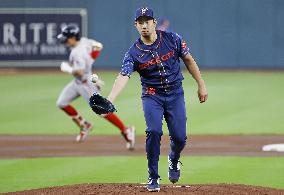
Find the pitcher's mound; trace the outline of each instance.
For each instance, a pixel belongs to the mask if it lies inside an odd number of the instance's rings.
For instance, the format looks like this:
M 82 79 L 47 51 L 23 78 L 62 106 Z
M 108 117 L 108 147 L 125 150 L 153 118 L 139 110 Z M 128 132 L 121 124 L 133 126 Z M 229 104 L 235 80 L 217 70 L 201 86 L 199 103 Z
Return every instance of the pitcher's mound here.
M 148 194 L 148 193 L 155 194 L 153 192 L 148 192 L 144 185 L 130 184 L 81 184 L 77 185 L 72 185 L 46 188 L 9 193 L 7 194 L 20 195 L 44 195 L 46 194 L 51 195 L 60 194 L 77 195 L 81 194 L 88 195 L 117 194 L 121 195 Z M 159 195 L 166 194 L 175 194 L 182 195 L 186 194 L 193 195 L 229 195 L 227 194 L 234 195 L 284 195 L 284 190 L 252 186 L 243 185 L 227 184 L 218 184 L 200 185 L 194 184 L 196 185 L 161 185 L 161 192 L 155 193 Z

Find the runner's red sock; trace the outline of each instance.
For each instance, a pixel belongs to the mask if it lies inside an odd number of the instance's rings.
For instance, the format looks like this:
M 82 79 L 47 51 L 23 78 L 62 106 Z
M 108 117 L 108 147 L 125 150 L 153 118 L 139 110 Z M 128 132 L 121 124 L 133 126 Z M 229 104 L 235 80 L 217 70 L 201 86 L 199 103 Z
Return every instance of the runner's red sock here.
M 119 128 L 122 134 L 126 133 L 124 131 L 126 130 L 126 126 L 124 124 L 118 117 L 118 116 L 112 113 L 110 113 L 105 116 L 104 117 L 104 118 L 114 125 L 118 128 Z
M 65 110 L 65 113 L 72 117 L 73 116 L 79 115 L 78 114 L 78 113 L 74 107 L 70 105 L 68 105 L 66 106 L 62 108 L 61 108 L 64 112 Z
M 76 110 L 73 106 L 69 105 L 65 106 L 66 107 L 61 108 L 64 112 L 72 118 L 72 119 L 80 128 L 81 129 L 91 124 L 85 120 Z

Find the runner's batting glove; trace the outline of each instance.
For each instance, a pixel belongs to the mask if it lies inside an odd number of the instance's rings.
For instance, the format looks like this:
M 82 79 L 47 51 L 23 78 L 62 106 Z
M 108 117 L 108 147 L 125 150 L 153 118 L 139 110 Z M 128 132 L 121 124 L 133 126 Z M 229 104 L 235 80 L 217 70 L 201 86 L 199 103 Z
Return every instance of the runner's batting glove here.
M 95 93 L 90 97 L 89 102 L 89 104 L 93 111 L 97 114 L 102 115 L 100 114 L 105 114 L 112 113 L 117 111 L 113 104 L 108 100 L 97 93 Z
M 62 62 L 60 67 L 61 71 L 67 73 L 72 74 L 73 70 L 73 68 L 69 65 L 70 64 L 66 62 Z

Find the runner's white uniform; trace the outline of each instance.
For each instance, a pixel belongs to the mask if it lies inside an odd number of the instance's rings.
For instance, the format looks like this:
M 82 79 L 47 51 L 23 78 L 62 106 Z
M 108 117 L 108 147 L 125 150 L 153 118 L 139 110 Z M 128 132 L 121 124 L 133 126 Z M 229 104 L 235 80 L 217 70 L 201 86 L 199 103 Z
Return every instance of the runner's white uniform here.
M 94 40 L 82 37 L 79 42 L 75 47 L 71 49 L 71 52 L 69 58 L 69 63 L 74 70 L 84 70 L 84 75 L 81 77 L 75 77 L 72 81 L 67 84 L 60 94 L 58 99 L 56 103 L 58 107 L 63 108 L 68 105 L 74 100 L 80 96 L 82 96 L 88 103 L 90 97 L 93 93 L 98 91 L 98 89 L 90 80 L 92 73 L 92 65 L 95 61 L 90 54 L 94 45 L 95 46 L 102 49 L 102 44 Z

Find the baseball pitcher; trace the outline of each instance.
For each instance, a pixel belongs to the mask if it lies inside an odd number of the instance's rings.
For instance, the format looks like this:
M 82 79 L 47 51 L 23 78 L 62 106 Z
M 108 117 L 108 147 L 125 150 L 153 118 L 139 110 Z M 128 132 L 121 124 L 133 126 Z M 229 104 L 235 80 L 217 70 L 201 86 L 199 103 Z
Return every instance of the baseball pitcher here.
M 148 168 L 149 178 L 147 188 L 150 191 L 160 191 L 158 168 L 158 164 L 160 152 L 160 144 L 162 133 L 162 121 L 164 117 L 168 127 L 171 142 L 170 145 L 171 150 L 168 157 L 168 174 L 169 180 L 173 183 L 177 182 L 180 177 L 180 155 L 186 143 L 186 120 L 187 120 L 185 107 L 184 92 L 182 85 L 183 76 L 181 71 L 180 62 L 181 58 L 188 70 L 198 84 L 198 96 L 201 103 L 205 102 L 208 96 L 204 81 L 201 76 L 198 66 L 190 53 L 187 44 L 180 35 L 170 32 L 156 30 L 156 26 L 157 22 L 151 9 L 144 7 L 137 10 L 135 16 L 135 24 L 140 36 L 129 49 L 125 54 L 120 74 L 118 76 L 108 97 L 109 101 L 113 102 L 125 86 L 134 71 L 137 71 L 140 75 L 142 87 L 142 100 L 144 115 L 147 127 L 146 132 L 146 150 L 148 162 Z

